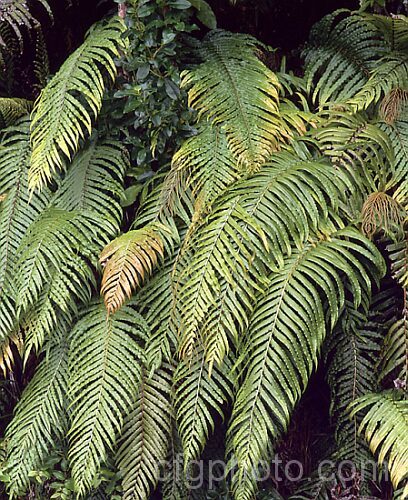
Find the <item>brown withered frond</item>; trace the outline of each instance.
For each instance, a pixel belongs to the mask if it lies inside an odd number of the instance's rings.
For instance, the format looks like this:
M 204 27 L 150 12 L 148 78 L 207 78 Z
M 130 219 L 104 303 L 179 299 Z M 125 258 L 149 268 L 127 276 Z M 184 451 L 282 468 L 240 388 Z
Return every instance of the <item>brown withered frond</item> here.
M 100 262 L 105 267 L 102 280 L 101 293 L 103 295 L 108 315 L 115 313 L 124 304 L 125 300 L 131 296 L 134 289 L 142 284 L 145 278 L 151 274 L 158 261 L 158 257 L 163 255 L 163 242 L 159 234 L 151 228 L 147 227 L 142 229 L 132 230 L 120 236 L 107 245 L 102 252 L 100 258 Z
M 407 104 L 408 100 L 408 91 L 404 90 L 400 88 L 396 88 L 386 94 L 381 103 L 380 110 L 381 115 L 386 123 L 390 125 L 394 123 L 398 119 L 403 107 Z
M 402 229 L 402 225 L 404 220 L 404 210 L 396 200 L 384 192 L 375 192 L 369 195 L 362 208 L 362 229 L 363 233 L 370 237 L 380 231 L 384 231 L 387 234 L 393 233 Z

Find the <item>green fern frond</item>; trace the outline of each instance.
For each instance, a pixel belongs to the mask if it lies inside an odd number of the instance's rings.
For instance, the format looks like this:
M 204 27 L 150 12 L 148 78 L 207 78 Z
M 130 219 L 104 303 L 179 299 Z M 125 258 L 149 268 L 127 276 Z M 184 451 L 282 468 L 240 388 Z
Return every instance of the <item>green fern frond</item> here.
M 157 225 L 130 231 L 120 236 L 111 242 L 105 247 L 100 256 L 100 261 L 104 268 L 101 290 L 108 314 L 113 314 L 122 306 L 126 299 L 131 297 L 133 290 L 142 284 L 146 277 L 150 275 L 157 264 L 159 259 L 163 257 L 164 249 L 161 234 L 163 228 Z
M 119 49 L 123 44 L 122 37 L 125 27 L 121 20 L 115 16 L 109 23 L 95 27 L 90 32 L 86 40 L 65 62 L 43 91 L 34 106 L 31 130 L 31 138 L 33 149 L 29 177 L 29 186 L 30 190 L 44 187 L 53 176 L 56 171 L 63 169 L 65 158 L 71 159 L 72 155 L 78 150 L 80 140 L 91 134 L 92 119 L 97 117 L 101 106 L 106 81 L 113 81 L 116 75 L 116 67 L 113 59 L 119 55 Z
M 219 31 L 213 31 L 204 39 L 200 51 L 203 63 L 191 70 L 184 72 L 182 76 L 182 86 L 188 88 L 189 104 L 198 111 L 199 116 L 220 125 L 224 128 L 231 151 L 238 162 L 246 170 L 250 172 L 256 171 L 277 147 L 284 134 L 283 125 L 278 113 L 278 92 L 279 84 L 276 76 L 256 57 L 257 41 L 249 36 Z
M 408 58 L 406 52 L 396 52 L 380 61 L 368 80 L 354 96 L 346 101 L 357 110 L 362 110 L 366 109 L 372 104 L 378 103 L 390 92 L 394 89 L 399 88 L 404 89 L 408 87 Z
M 386 460 L 392 482 L 395 488 L 408 476 L 408 400 L 402 399 L 400 394 L 391 392 L 385 392 L 377 394 L 368 394 L 358 399 L 351 407 L 351 417 L 364 410 L 365 414 L 359 427 L 359 432 L 363 433 L 373 453 L 378 452 L 378 460 L 381 465 Z M 408 482 L 404 490 L 403 496 L 408 496 Z
M 156 372 L 150 377 L 146 369 L 142 367 L 138 391 L 133 408 L 125 417 L 120 446 L 117 453 L 117 463 L 122 475 L 123 499 L 128 500 L 149 500 L 151 492 L 156 488 L 159 475 L 159 468 L 166 457 L 170 437 L 169 432 L 172 414 L 172 410 L 169 399 L 171 392 L 171 377 L 173 369 L 168 370 L 164 367 Z
M 45 191 L 41 194 L 34 194 L 30 199 L 28 193 L 27 172 L 29 164 L 31 150 L 29 140 L 29 121 L 24 119 L 17 124 L 4 131 L 0 144 L 0 193 L 5 196 L 0 209 L 0 290 L 10 281 L 18 255 L 17 249 L 30 226 L 46 207 L 49 201 L 50 195 Z
M 123 181 L 129 162 L 125 151 L 120 143 L 112 140 L 94 140 L 90 141 L 74 158 L 65 176 L 59 185 L 58 190 L 53 200 L 54 205 L 65 210 L 81 210 L 92 211 L 103 219 L 111 221 L 116 231 L 106 236 L 116 236 L 122 217 L 122 210 L 120 203 L 124 195 Z
M 57 444 L 64 436 L 67 429 L 67 422 L 66 393 L 68 382 L 68 347 L 66 337 L 67 324 L 61 324 L 59 330 L 54 332 L 53 340 L 48 346 L 33 378 L 25 389 L 21 399 L 17 405 L 14 417 L 7 429 L 6 436 L 8 441 L 5 471 L 10 477 L 10 486 L 9 493 L 12 498 L 19 495 L 24 495 L 29 485 L 30 479 L 29 473 L 34 470 L 39 470 Z
M 124 417 L 132 409 L 140 375 L 140 365 L 144 358 L 143 345 L 147 338 L 147 330 L 145 322 L 131 304 L 123 307 L 114 315 L 107 318 L 105 306 L 101 303 L 94 303 L 85 310 L 70 335 L 69 371 L 70 375 L 69 386 L 69 395 L 71 402 L 71 427 L 68 434 L 70 442 L 69 457 L 72 468 L 72 476 L 79 495 L 83 495 L 92 488 L 93 483 L 100 466 L 106 458 L 108 451 L 112 450 L 116 440 L 122 429 Z
M 0 100 L 0 129 L 11 126 L 20 118 L 25 115 L 29 113 L 32 107 L 32 102 L 25 99 L 15 98 L 8 98 L 2 97 Z
M 10 26 L 19 41 L 21 49 L 22 48 L 23 40 L 22 26 L 29 29 L 38 24 L 38 21 L 33 17 L 25 0 L 2 0 L 0 7 L 0 22 L 5 22 Z M 52 18 L 52 13 L 47 1 L 45 0 L 35 0 L 40 3 Z
M 387 247 L 388 254 L 391 261 L 391 268 L 393 277 L 403 288 L 408 289 L 408 234 L 405 234 L 405 238 L 401 241 L 389 244 Z
M 342 9 L 328 15 L 315 25 L 312 29 L 308 46 L 305 52 L 306 74 L 307 86 L 312 98 L 319 106 L 323 106 L 333 101 L 342 102 L 353 97 L 364 85 L 368 80 L 378 61 L 385 52 L 387 45 L 378 35 L 378 29 L 365 17 Z
M 389 169 L 392 173 L 392 180 L 387 184 L 386 189 L 392 188 L 408 177 L 408 118 L 406 114 L 402 114 L 392 125 L 383 124 L 379 124 L 379 126 L 388 136 L 393 149 L 393 160 L 389 165 Z M 394 196 L 401 204 L 403 200 L 398 200 L 398 189 Z
M 181 264 L 177 276 L 177 312 L 180 319 L 180 351 L 183 356 L 191 354 L 197 338 L 204 342 L 210 364 L 221 362 L 227 348 L 229 338 L 237 339 L 240 331 L 246 328 L 248 321 L 247 317 L 254 299 L 256 291 L 262 288 L 262 282 L 267 269 L 282 266 L 284 254 L 290 254 L 293 243 L 300 248 L 309 235 L 312 228 L 318 229 L 321 220 L 328 218 L 329 206 L 337 206 L 340 199 L 351 185 L 348 176 L 339 170 L 331 169 L 325 161 L 302 159 L 291 153 L 281 153 L 274 156 L 274 160 L 252 177 L 235 184 L 219 202 L 205 222 L 202 228 L 198 229 L 191 245 L 192 250 Z
M 166 458 L 166 472 L 161 485 L 161 489 L 163 500 L 177 500 L 188 497 L 189 493 L 186 475 L 184 473 L 184 462 L 182 444 L 174 417 L 171 422 L 170 435 L 168 451 Z
M 328 301 L 328 322 L 333 327 L 343 306 L 345 293 L 342 278 L 346 278 L 350 284 L 356 306 L 360 304 L 362 291 L 371 288 L 371 279 L 367 273 L 371 273 L 374 280 L 385 272 L 384 263 L 379 253 L 373 245 L 353 228 L 347 228 L 329 236 L 327 240 L 316 241 L 306 244 L 302 250 L 296 250 L 287 258 L 281 270 L 271 274 L 267 293 L 261 294 L 255 309 L 241 356 L 246 374 L 235 401 L 231 423 L 229 428 L 228 451 L 238 461 L 238 470 L 232 480 L 236 500 L 250 500 L 256 491 L 256 482 L 253 472 L 261 460 L 268 460 L 274 440 L 286 429 L 290 414 L 305 388 L 313 368 L 317 363 L 320 348 L 326 333 L 326 322 L 323 297 Z M 365 267 L 356 259 L 356 254 L 367 260 Z
M 96 256 L 107 240 L 102 228 L 97 226 L 102 222 L 89 212 L 70 212 L 54 208 L 45 210 L 22 239 L 18 252 L 19 259 L 16 265 L 17 272 L 16 279 L 16 298 L 20 311 L 25 311 L 37 301 L 48 282 L 54 269 L 62 273 L 67 272 L 69 267 L 75 262 L 75 255 L 79 255 L 84 259 L 90 258 L 95 264 Z M 67 274 L 72 281 L 72 286 L 81 286 L 80 273 L 75 276 L 75 269 L 71 269 L 71 275 Z M 93 274 L 90 267 L 87 275 Z
M 387 166 L 394 164 L 394 149 L 389 136 L 377 125 L 370 123 L 366 115 L 362 114 L 351 114 L 344 111 L 329 112 L 331 113 L 322 113 L 323 120 L 321 124 L 313 134 L 323 154 L 329 157 L 334 164 L 347 171 L 352 177 L 357 188 L 365 195 L 378 190 L 384 190 L 394 183 L 393 177 L 389 178 L 391 171 Z
M 337 462 L 344 460 L 351 461 L 357 471 L 361 471 L 370 456 L 369 450 L 364 440 L 358 436 L 357 431 L 359 422 L 356 416 L 350 420 L 348 406 L 361 396 L 367 393 L 377 390 L 377 384 L 376 367 L 382 339 L 393 311 L 394 297 L 392 293 L 386 291 L 377 295 L 372 299 L 369 311 L 367 309 L 370 297 L 364 300 L 360 310 L 356 310 L 352 304 L 347 301 L 339 322 L 329 340 L 326 357 L 330 361 L 327 376 L 331 392 L 331 401 L 330 406 L 331 418 L 335 425 L 335 436 L 337 448 L 334 457 Z M 363 476 L 360 490 L 367 487 L 366 480 Z
M 166 189 L 166 183 L 174 182 L 173 177 L 177 176 L 184 182 L 175 184 L 174 197 L 178 197 L 179 191 L 190 188 L 195 199 L 202 195 L 203 212 L 208 211 L 215 198 L 240 177 L 238 165 L 228 146 L 225 133 L 221 127 L 210 124 L 202 124 L 197 135 L 185 141 L 182 146 L 175 154 L 172 161 L 172 168 L 169 175 L 164 182 L 164 189 Z M 170 205 L 175 204 L 170 199 Z
M 203 347 L 196 349 L 195 353 L 189 360 L 183 360 L 178 364 L 175 374 L 175 399 L 174 403 L 179 432 L 183 447 L 184 465 L 184 470 L 187 470 L 191 461 L 198 459 L 210 434 L 214 429 L 214 412 L 224 416 L 223 405 L 232 399 L 232 391 L 234 383 L 231 358 L 226 357 L 222 365 L 213 368 L 210 377 L 210 366 L 206 361 L 206 356 Z
M 407 387 L 408 379 L 408 313 L 404 312 L 402 317 L 393 324 L 389 330 L 385 339 L 381 359 L 381 363 L 380 367 L 382 368 L 380 375 L 381 381 L 390 374 L 394 374 L 396 378 L 401 384 L 402 386 Z

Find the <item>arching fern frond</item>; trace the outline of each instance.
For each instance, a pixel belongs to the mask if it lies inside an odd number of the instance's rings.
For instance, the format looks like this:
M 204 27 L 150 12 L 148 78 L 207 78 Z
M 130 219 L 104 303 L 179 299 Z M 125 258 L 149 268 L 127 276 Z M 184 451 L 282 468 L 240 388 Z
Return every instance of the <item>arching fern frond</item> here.
M 225 133 L 221 127 L 209 123 L 202 124 L 196 136 L 186 140 L 173 157 L 171 170 L 164 183 L 164 190 L 166 185 L 174 181 L 176 175 L 183 181 L 178 183 L 173 187 L 174 197 L 178 197 L 178 191 L 190 188 L 195 199 L 199 198 L 201 193 L 204 214 L 209 209 L 214 199 L 220 194 L 231 184 L 239 178 L 240 174 L 237 162 L 228 146 Z M 170 199 L 170 209 L 175 203 Z
M 303 249 L 294 251 L 291 256 L 286 258 L 282 269 L 270 275 L 270 281 L 266 294 L 261 294 L 252 317 L 245 345 L 241 351 L 245 376 L 236 398 L 228 434 L 228 453 L 238 462 L 238 470 L 231 480 L 236 500 L 250 500 L 257 489 L 253 473 L 260 461 L 269 459 L 274 440 L 286 429 L 290 414 L 305 388 L 313 368 L 317 363 L 320 348 L 326 333 L 326 321 L 324 307 L 324 299 L 328 304 L 328 321 L 332 328 L 344 303 L 345 292 L 343 278 L 347 279 L 351 287 L 356 307 L 360 304 L 362 289 L 371 289 L 371 279 L 376 279 L 385 272 L 384 262 L 375 247 L 357 231 L 349 227 L 330 236 L 327 240 L 318 240 L 304 245 Z M 367 259 L 365 267 L 358 261 Z
M 200 117 L 213 121 L 224 128 L 231 151 L 241 166 L 249 172 L 257 170 L 260 166 L 278 146 L 283 134 L 283 125 L 278 114 L 278 79 L 256 56 L 257 44 L 256 40 L 246 35 L 217 31 L 212 31 L 204 40 L 200 49 L 200 55 L 204 62 L 193 69 L 182 73 L 182 85 L 188 89 L 189 104 L 198 111 Z
M 390 474 L 391 480 L 395 488 L 408 476 L 408 400 L 401 398 L 401 394 L 390 392 L 385 392 L 377 394 L 368 394 L 358 399 L 351 407 L 351 414 L 352 416 L 363 411 L 366 412 L 359 427 L 359 432 L 363 433 L 373 453 L 378 453 L 378 460 L 381 465 L 386 461 Z M 408 482 L 404 490 L 403 497 L 408 496 Z
M 84 210 L 94 212 L 103 219 L 110 220 L 118 231 L 122 216 L 122 209 L 120 205 L 124 192 L 123 181 L 125 172 L 128 167 L 128 156 L 120 143 L 112 140 L 99 140 L 93 139 L 75 156 L 63 180 L 61 181 L 53 201 L 56 206 L 65 210 Z M 115 236 L 114 233 L 107 236 Z
M 197 347 L 195 354 L 189 360 L 183 360 L 178 364 L 174 378 L 176 387 L 174 404 L 176 411 L 176 417 L 178 424 L 178 430 L 182 441 L 184 461 L 184 469 L 187 470 L 191 461 L 198 459 L 210 434 L 214 429 L 214 412 L 224 416 L 223 407 L 226 402 L 231 401 L 234 382 L 232 371 L 232 360 L 227 356 L 222 365 L 213 368 L 210 377 L 210 366 L 206 361 L 204 347 Z
M 91 212 L 70 212 L 54 208 L 50 208 L 42 213 L 40 217 L 30 229 L 20 243 L 16 280 L 17 302 L 21 311 L 25 311 L 38 300 L 42 291 L 47 285 L 53 270 L 58 270 L 61 274 L 69 270 L 67 268 L 75 262 L 75 255 L 80 255 L 83 259 L 90 258 L 95 263 L 96 257 L 106 240 L 105 234 L 98 226 L 100 222 Z M 75 279 L 75 269 L 70 276 L 72 282 L 71 286 L 81 286 L 80 272 Z M 89 267 L 88 274 L 93 273 Z
M 66 394 L 68 378 L 68 347 L 66 337 L 66 330 L 68 325 L 64 322 L 55 333 L 53 340 L 48 346 L 33 378 L 25 389 L 21 399 L 17 405 L 14 417 L 7 429 L 6 436 L 8 441 L 7 452 L 7 459 L 4 470 L 10 477 L 10 486 L 9 493 L 12 498 L 18 495 L 24 495 L 29 485 L 31 471 L 39 470 L 58 442 L 63 438 L 67 428 L 67 421 Z
M 25 0 L 2 0 L 0 7 L 0 22 L 5 22 L 10 26 L 22 47 L 23 40 L 22 25 L 28 29 L 30 29 L 39 22 L 33 17 Z M 48 2 L 46 0 L 35 0 L 43 6 L 50 16 L 53 16 Z
M 34 106 L 31 130 L 31 137 L 33 149 L 29 177 L 29 189 L 43 188 L 52 177 L 55 171 L 62 169 L 66 158 L 70 159 L 78 149 L 80 139 L 84 138 L 91 133 L 92 119 L 97 117 L 102 103 L 102 99 L 105 88 L 105 82 L 114 80 L 116 73 L 116 67 L 113 59 L 119 55 L 119 47 L 123 44 L 122 35 L 125 29 L 124 25 L 120 19 L 116 17 L 106 24 L 97 26 L 92 29 L 85 41 L 65 62 L 43 91 Z
M 267 269 L 282 265 L 284 255 L 289 254 L 294 243 L 299 248 L 309 236 L 311 228 L 320 229 L 322 219 L 326 222 L 330 205 L 336 206 L 350 185 L 348 176 L 339 170 L 331 169 L 326 161 L 303 159 L 291 153 L 281 153 L 274 156 L 273 161 L 255 175 L 232 186 L 219 201 L 191 242 L 191 252 L 181 263 L 177 276 L 178 284 L 176 305 L 181 328 L 180 351 L 183 356 L 188 356 L 193 350 L 197 338 L 201 338 L 208 353 L 209 363 L 221 362 L 230 338 L 237 339 L 238 333 L 246 328 L 248 315 L 256 293 L 260 289 Z
M 121 431 L 125 415 L 128 414 L 133 405 L 140 373 L 140 364 L 144 358 L 143 345 L 147 337 L 146 324 L 142 317 L 137 313 L 132 305 L 125 306 L 114 315 L 107 318 L 104 304 L 95 303 L 84 310 L 81 318 L 70 334 L 69 373 L 69 396 L 71 401 L 72 421 L 69 436 L 70 443 L 69 456 L 72 466 L 72 476 L 79 494 L 83 495 L 90 490 L 100 466 L 106 458 L 108 451 L 113 449 L 117 437 Z
M 117 454 L 117 463 L 122 475 L 123 499 L 128 500 L 147 500 L 157 484 L 160 468 L 166 457 L 169 441 L 169 431 L 171 424 L 172 410 L 169 399 L 171 392 L 171 381 L 172 369 L 168 370 L 164 367 L 156 372 L 150 377 L 146 369 L 142 366 L 138 392 L 135 398 L 135 402 L 131 412 L 126 415 L 120 445 Z
M 160 230 L 163 229 L 158 224 L 139 229 L 130 231 L 120 236 L 107 245 L 101 254 L 100 261 L 104 268 L 101 290 L 101 294 L 103 295 L 108 315 L 116 312 L 123 304 L 127 298 L 130 298 L 134 289 L 142 284 L 146 277 L 151 274 L 159 259 L 163 257 L 164 250 Z
M 20 118 L 25 115 L 29 113 L 32 107 L 32 102 L 25 99 L 17 98 L 8 98 L 2 97 L 0 100 L 0 129 L 11 126 Z
M 344 101 L 354 96 L 368 80 L 378 61 L 386 49 L 386 43 L 378 35 L 378 30 L 366 17 L 341 9 L 325 17 L 313 27 L 310 36 L 309 44 L 305 52 L 306 60 L 306 76 L 308 88 L 312 95 L 313 100 L 322 107 L 332 101 Z

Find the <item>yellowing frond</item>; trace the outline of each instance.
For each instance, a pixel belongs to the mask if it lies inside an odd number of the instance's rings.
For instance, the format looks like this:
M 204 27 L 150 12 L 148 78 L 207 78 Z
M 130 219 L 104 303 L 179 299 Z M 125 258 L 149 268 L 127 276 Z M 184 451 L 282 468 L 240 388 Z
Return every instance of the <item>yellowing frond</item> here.
M 33 149 L 29 174 L 29 189 L 42 188 L 49 181 L 56 170 L 62 169 L 66 158 L 70 159 L 77 150 L 79 145 L 79 141 L 91 133 L 93 119 L 97 117 L 102 104 L 106 78 L 110 81 L 114 80 L 116 73 L 114 58 L 119 55 L 119 47 L 123 45 L 122 37 L 125 27 L 123 22 L 116 16 L 107 24 L 94 28 L 90 33 L 85 41 L 64 63 L 58 72 L 43 91 L 34 106 L 31 133 L 31 140 Z
M 103 295 L 108 315 L 116 312 L 131 295 L 133 290 L 143 282 L 147 276 L 151 274 L 158 261 L 158 258 L 163 256 L 164 248 L 162 239 L 159 234 L 152 227 L 148 228 L 133 230 L 120 236 L 107 245 L 101 254 L 100 261 L 104 268 L 101 290 L 101 294 Z
M 408 400 L 402 399 L 400 394 L 389 392 L 384 392 L 380 394 L 368 394 L 360 398 L 351 407 L 353 416 L 363 410 L 368 410 L 361 422 L 358 432 L 363 433 L 373 453 L 378 452 L 378 460 L 381 464 L 386 461 L 390 473 L 391 481 L 396 489 L 403 480 L 408 478 Z M 404 491 L 403 498 L 408 497 L 408 482 Z

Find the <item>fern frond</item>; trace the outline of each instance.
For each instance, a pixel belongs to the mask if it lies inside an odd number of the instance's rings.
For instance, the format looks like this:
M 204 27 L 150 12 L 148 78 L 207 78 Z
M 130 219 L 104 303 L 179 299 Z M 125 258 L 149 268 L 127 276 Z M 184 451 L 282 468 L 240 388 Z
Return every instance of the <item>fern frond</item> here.
M 111 221 L 114 228 L 118 231 L 122 216 L 121 202 L 124 194 L 123 180 L 129 162 L 126 154 L 122 146 L 119 142 L 111 140 L 94 140 L 88 142 L 74 158 L 64 178 L 60 183 L 56 194 L 53 200 L 54 205 L 67 211 L 78 210 L 92 211 L 103 219 Z M 115 232 L 107 236 L 115 236 Z
M 82 285 L 80 271 L 76 275 L 76 270 L 71 268 L 72 273 L 68 275 L 68 269 L 75 261 L 75 255 L 79 255 L 84 259 L 96 260 L 96 256 L 107 240 L 102 227 L 98 227 L 101 221 L 89 212 L 70 212 L 54 208 L 46 209 L 33 225 L 22 240 L 18 251 L 19 259 L 16 265 L 17 272 L 16 279 L 17 302 L 20 310 L 25 311 L 39 299 L 42 291 L 46 287 L 54 269 L 62 273 L 66 272 L 72 282 L 68 287 Z M 92 272 L 89 266 L 87 276 L 91 277 Z M 78 291 L 77 296 L 82 294 Z
M 0 346 L 0 370 L 6 379 L 7 372 L 12 371 L 14 363 L 14 346 L 21 356 L 23 348 L 23 340 L 19 332 L 13 331 L 5 339 L 1 341 Z M 10 333 L 12 329 L 12 324 L 9 324 L 8 327 Z M 2 321 L 5 316 L 2 315 Z
M 394 152 L 393 145 L 387 133 L 378 126 L 369 122 L 368 118 L 365 114 L 359 113 L 354 115 L 345 111 L 332 111 L 328 113 L 322 113 L 322 123 L 313 134 L 322 152 L 331 159 L 334 164 L 349 172 L 353 179 L 356 186 L 365 196 L 374 191 L 386 189 L 392 180 L 392 170 L 385 167 L 394 162 Z
M 104 268 L 101 290 L 101 294 L 103 295 L 108 315 L 116 312 L 123 304 L 127 298 L 130 298 L 134 289 L 142 284 L 146 277 L 150 275 L 157 264 L 159 258 L 162 258 L 164 253 L 163 242 L 160 233 L 160 227 L 158 225 L 130 231 L 120 236 L 107 245 L 101 254 L 100 261 Z
M 357 231 L 350 227 L 330 235 L 327 241 L 321 240 L 306 244 L 302 250 L 293 251 L 292 255 L 286 258 L 282 269 L 271 274 L 267 293 L 261 294 L 255 309 L 241 356 L 246 374 L 235 401 L 232 418 L 228 433 L 228 452 L 238 461 L 238 471 L 232 479 L 235 498 L 239 500 L 250 500 L 256 491 L 256 481 L 252 472 L 263 459 L 268 460 L 274 440 L 286 429 L 290 414 L 305 388 L 313 368 L 317 363 L 320 348 L 326 333 L 326 323 L 323 298 L 328 302 L 328 320 L 332 328 L 343 306 L 345 293 L 342 278 L 346 278 L 350 284 L 356 307 L 360 303 L 362 291 L 372 288 L 369 273 L 374 280 L 386 272 L 381 256 L 374 246 Z M 357 260 L 358 255 L 368 260 L 364 266 Z
M 371 301 L 370 310 L 366 310 L 369 304 L 370 296 L 363 300 L 362 305 L 358 311 L 347 301 L 339 322 L 329 340 L 326 358 L 330 361 L 327 377 L 331 392 L 330 412 L 335 428 L 335 436 L 337 448 L 333 457 L 337 462 L 345 460 L 351 461 L 356 471 L 361 471 L 371 455 L 365 441 L 359 437 L 357 431 L 359 422 L 355 416 L 350 421 L 348 406 L 361 396 L 367 393 L 377 390 L 377 384 L 376 367 L 380 349 L 380 345 L 393 309 L 394 298 L 392 293 L 385 292 L 377 294 Z M 366 487 L 366 479 L 362 477 L 361 489 Z
M 23 38 L 22 27 L 23 26 L 29 29 L 38 24 L 38 21 L 33 17 L 25 0 L 2 0 L 0 7 L 0 22 L 5 22 L 10 26 L 18 40 L 22 49 Z M 52 18 L 52 13 L 49 5 L 46 0 L 35 0 L 40 3 Z
M 214 429 L 214 412 L 224 416 L 223 405 L 232 399 L 232 391 L 234 383 L 231 358 L 226 357 L 223 364 L 219 367 L 213 367 L 210 377 L 210 367 L 206 360 L 205 351 L 202 347 L 197 349 L 195 354 L 190 360 L 183 360 L 178 364 L 175 375 L 175 405 L 178 428 L 183 447 L 184 463 L 184 470 L 187 470 L 191 461 L 199 457 L 210 434 Z
M 10 280 L 17 258 L 17 248 L 30 226 L 45 208 L 50 198 L 49 193 L 35 194 L 30 199 L 28 192 L 27 173 L 31 152 L 29 140 L 29 120 L 21 120 L 18 124 L 4 131 L 0 144 L 0 193 L 6 197 L 1 204 L 0 219 L 0 290 L 4 287 Z
M 389 125 L 394 124 L 399 118 L 403 109 L 408 103 L 408 92 L 401 88 L 397 88 L 390 91 L 383 99 L 380 106 L 380 112 L 385 122 Z
M 106 458 L 108 451 L 113 449 L 117 437 L 120 433 L 123 425 L 124 415 L 128 414 L 133 404 L 140 372 L 140 364 L 144 358 L 143 345 L 147 337 L 146 324 L 131 304 L 125 306 L 114 315 L 107 318 L 104 304 L 94 303 L 86 309 L 70 335 L 71 344 L 69 358 L 69 396 L 71 401 L 72 423 L 68 434 L 70 442 L 69 457 L 72 467 L 72 476 L 79 494 L 83 495 L 90 490 L 100 466 Z
M 39 470 L 58 442 L 63 438 L 67 428 L 67 422 L 66 393 L 68 381 L 68 347 L 66 337 L 67 324 L 62 324 L 59 330 L 55 332 L 52 342 L 48 345 L 43 359 L 39 365 L 33 378 L 25 389 L 21 399 L 17 405 L 13 419 L 7 428 L 6 435 L 8 441 L 7 458 L 5 469 L 11 478 L 9 493 L 12 497 L 16 495 L 24 495 L 29 485 L 30 478 L 29 473 L 34 470 Z
M 407 178 L 408 174 L 408 120 L 406 115 L 402 114 L 392 125 L 383 124 L 379 124 L 379 126 L 388 136 L 393 149 L 393 159 L 388 168 L 392 173 L 392 179 L 387 185 L 387 190 L 397 185 L 402 181 Z M 402 204 L 404 200 L 400 198 L 400 193 L 403 189 L 401 185 L 393 195 L 398 202 Z
M 238 165 L 228 146 L 225 133 L 221 127 L 211 124 L 203 124 L 199 129 L 198 134 L 186 140 L 173 157 L 171 170 L 164 183 L 164 189 L 166 189 L 166 184 L 171 182 L 176 175 L 184 181 L 176 184 L 174 191 L 176 197 L 181 189 L 190 188 L 195 199 L 199 198 L 201 193 L 203 198 L 203 212 L 208 211 L 215 198 L 240 177 Z M 174 205 L 171 199 L 169 205 Z
M 122 35 L 125 29 L 124 25 L 120 19 L 116 17 L 106 24 L 95 27 L 90 32 L 86 40 L 64 63 L 58 72 L 47 85 L 34 105 L 31 129 L 31 138 L 33 150 L 29 175 L 29 186 L 30 190 L 44 187 L 56 171 L 63 169 L 65 158 L 71 159 L 72 155 L 78 150 L 80 140 L 91 134 L 92 119 L 97 117 L 102 103 L 102 99 L 105 88 L 105 82 L 114 80 L 116 73 L 114 58 L 119 55 L 119 48 L 123 42 Z
M 391 269 L 393 277 L 404 289 L 408 289 L 408 234 L 405 234 L 405 238 L 401 241 L 390 244 L 386 247 L 391 261 Z
M 151 492 L 156 488 L 159 475 L 159 468 L 166 457 L 169 441 L 169 430 L 171 422 L 172 410 L 169 399 L 171 392 L 171 376 L 173 370 L 168 371 L 165 366 L 150 377 L 146 369 L 142 366 L 138 392 L 135 398 L 135 402 L 131 412 L 126 415 L 121 438 L 121 443 L 117 453 L 117 463 L 122 475 L 123 499 L 128 500 L 149 500 Z
M 395 199 L 386 193 L 382 192 L 376 192 L 369 195 L 362 208 L 362 232 L 371 238 L 375 234 L 382 230 L 388 236 L 397 237 L 403 233 L 403 221 L 406 216 L 405 212 Z
M 2 97 L 0 100 L 0 129 L 13 125 L 17 120 L 23 116 L 28 114 L 32 107 L 32 102 L 25 99 L 17 98 L 8 98 Z
M 344 101 L 354 96 L 364 85 L 368 80 L 378 61 L 386 49 L 386 43 L 378 35 L 378 29 L 365 17 L 342 9 L 328 15 L 315 25 L 312 29 L 308 46 L 305 52 L 306 73 L 307 87 L 313 99 L 319 106 L 323 106 L 333 101 Z
M 234 156 L 243 169 L 252 172 L 258 169 L 277 147 L 284 134 L 282 122 L 279 117 L 278 106 L 278 92 L 279 84 L 276 76 L 256 57 L 257 41 L 249 36 L 213 30 L 203 41 L 200 54 L 204 62 L 193 69 L 182 73 L 182 86 L 188 88 L 189 104 L 198 111 L 199 116 L 222 126 L 225 131 L 229 145 Z
M 380 379 L 382 380 L 390 374 L 394 374 L 397 385 L 401 384 L 405 388 L 407 387 L 408 379 L 408 313 L 403 311 L 403 316 L 391 326 L 384 341 L 383 350 L 381 354 L 381 368 Z
M 257 290 L 261 289 L 267 268 L 282 266 L 283 256 L 291 252 L 293 242 L 300 247 L 309 236 L 311 228 L 318 229 L 321 220 L 327 217 L 330 204 L 335 207 L 350 185 L 348 175 L 338 170 L 331 169 L 325 161 L 304 160 L 291 153 L 281 153 L 274 156 L 274 160 L 253 177 L 234 184 L 214 208 L 202 228 L 198 229 L 191 245 L 191 254 L 181 263 L 177 278 L 178 282 L 176 306 L 181 328 L 180 351 L 183 356 L 188 356 L 193 350 L 197 338 L 204 342 L 210 363 L 221 362 L 227 348 L 229 338 L 237 339 L 240 331 L 247 327 L 247 318 Z
M 395 488 L 408 476 L 408 400 L 402 399 L 400 394 L 389 392 L 384 392 L 377 394 L 368 394 L 358 399 L 351 407 L 351 414 L 352 416 L 364 410 L 365 414 L 359 427 L 359 432 L 363 433 L 373 453 L 378 452 L 378 460 L 381 465 L 386 460 L 392 482 Z M 408 496 L 408 482 L 404 490 L 404 496 Z

